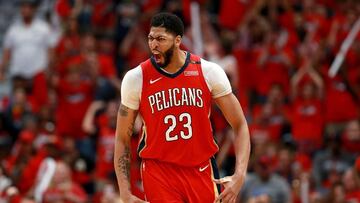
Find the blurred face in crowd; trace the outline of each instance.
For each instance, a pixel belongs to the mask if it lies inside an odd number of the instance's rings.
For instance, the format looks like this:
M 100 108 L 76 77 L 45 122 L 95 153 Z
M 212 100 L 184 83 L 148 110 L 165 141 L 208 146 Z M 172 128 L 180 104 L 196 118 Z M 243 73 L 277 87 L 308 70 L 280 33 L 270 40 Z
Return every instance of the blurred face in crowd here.
M 154 59 L 159 66 L 164 68 L 165 67 L 171 62 L 175 48 L 179 48 L 181 40 L 181 36 L 174 36 L 174 34 L 168 32 L 167 33 L 165 28 L 161 27 L 151 27 L 150 32 L 148 36 L 148 44 Z
M 24 89 L 19 88 L 15 90 L 14 95 L 13 102 L 15 105 L 19 105 L 19 106 L 27 104 L 26 103 L 26 94 Z
M 77 33 L 78 29 L 78 23 L 76 18 L 74 17 L 69 17 L 67 21 L 67 29 L 69 33 Z
M 282 149 L 281 151 L 280 149 L 279 156 L 279 169 L 285 170 L 290 168 L 294 160 L 293 159 L 293 155 L 290 150 L 286 149 Z
M 282 87 L 279 85 L 274 84 L 271 88 L 268 94 L 268 101 L 273 104 L 278 104 L 282 103 L 282 102 L 284 98 Z
M 345 194 L 344 187 L 340 184 L 338 185 L 336 185 L 334 189 L 334 196 L 335 198 L 333 202 L 336 203 L 341 203 L 345 202 Z
M 306 9 L 310 9 L 313 8 L 314 4 L 314 0 L 305 0 L 303 4 L 304 4 L 304 8 Z
M 356 178 L 354 174 L 354 171 L 352 169 L 348 169 L 350 170 L 347 170 L 344 174 L 342 178 L 342 182 L 344 185 L 345 190 L 348 191 L 354 191 L 360 187 L 358 184 L 357 186 Z
M 24 21 L 27 23 L 29 23 L 32 19 L 35 13 L 36 8 L 35 7 L 35 6 L 30 3 L 22 3 L 20 9 L 20 11 Z
M 256 172 L 259 176 L 262 181 L 266 182 L 268 181 L 270 177 L 272 172 L 271 171 L 271 162 L 269 157 L 265 156 L 261 156 L 257 162 L 255 166 L 255 170 Z
M 267 182 L 269 180 L 271 172 L 270 171 L 270 167 L 265 165 L 260 165 L 256 168 L 258 168 L 257 171 L 258 174 L 262 181 Z
M 53 178 L 53 183 L 56 185 L 63 183 L 65 183 L 71 181 L 71 172 L 69 166 L 63 162 L 58 162 L 56 166 L 55 172 Z
M 345 129 L 345 133 L 348 139 L 352 141 L 360 141 L 360 124 L 357 120 L 353 120 L 353 121 L 348 122 L 348 124 L 347 124 Z
M 82 50 L 85 54 L 94 52 L 96 49 L 96 40 L 93 35 L 88 34 L 84 36 L 83 36 L 81 40 L 81 46 Z

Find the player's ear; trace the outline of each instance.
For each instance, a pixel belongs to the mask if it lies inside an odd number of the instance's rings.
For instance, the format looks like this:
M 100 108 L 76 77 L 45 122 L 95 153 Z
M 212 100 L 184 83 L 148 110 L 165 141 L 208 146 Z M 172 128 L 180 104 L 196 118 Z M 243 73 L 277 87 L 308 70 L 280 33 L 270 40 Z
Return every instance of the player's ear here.
M 176 47 L 180 47 L 181 42 L 182 38 L 180 35 L 177 35 L 175 38 L 175 43 Z

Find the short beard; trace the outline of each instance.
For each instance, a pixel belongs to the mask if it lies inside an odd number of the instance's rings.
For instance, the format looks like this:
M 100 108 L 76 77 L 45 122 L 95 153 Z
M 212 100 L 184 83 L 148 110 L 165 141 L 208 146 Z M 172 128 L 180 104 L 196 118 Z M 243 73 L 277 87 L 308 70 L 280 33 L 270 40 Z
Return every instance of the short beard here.
M 164 54 L 164 62 L 163 64 L 159 64 L 160 66 L 160 67 L 164 68 L 168 66 L 171 61 L 171 59 L 173 55 L 175 46 L 174 45 L 173 43 L 172 47 L 169 48 Z

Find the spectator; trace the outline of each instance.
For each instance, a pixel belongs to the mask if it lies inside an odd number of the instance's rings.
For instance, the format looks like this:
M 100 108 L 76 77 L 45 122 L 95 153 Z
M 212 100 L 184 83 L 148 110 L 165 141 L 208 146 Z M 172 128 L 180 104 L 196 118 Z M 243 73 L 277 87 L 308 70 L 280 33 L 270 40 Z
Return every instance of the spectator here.
M 83 121 L 83 127 L 84 131 L 90 134 L 97 134 L 97 150 L 95 167 L 95 171 L 94 177 L 96 181 L 97 188 L 103 188 L 106 183 L 113 179 L 113 153 L 116 119 L 118 105 L 116 101 L 113 100 L 106 103 L 98 101 L 93 104 L 89 109 Z M 132 141 L 132 149 L 134 150 L 132 153 L 133 164 L 131 166 L 131 174 L 132 174 L 130 182 L 132 186 L 132 191 L 135 195 L 139 197 L 143 197 L 143 193 L 141 187 L 139 187 L 139 183 L 141 180 L 139 170 L 139 164 L 137 160 L 136 151 L 138 140 L 138 136 L 133 136 Z M 99 192 L 101 193 L 101 189 Z
M 97 131 L 99 135 L 97 140 L 98 146 L 96 159 L 95 172 L 95 176 L 97 184 L 102 184 L 101 182 L 105 181 L 109 175 L 113 173 L 113 153 L 114 141 L 116 122 L 117 103 L 111 100 L 105 107 L 105 112 L 101 114 L 96 118 L 95 117 L 101 108 L 104 108 L 104 103 L 100 103 L 90 111 L 89 110 L 87 114 L 84 119 L 83 126 L 84 130 L 89 134 L 93 134 Z
M 115 7 L 116 9 L 115 1 L 111 0 L 105 0 L 101 1 L 93 1 L 92 5 L 93 9 L 92 16 L 91 15 L 92 25 L 96 31 L 97 32 L 107 33 L 112 32 L 113 26 L 114 28 L 116 18 L 114 13 Z
M 83 118 L 88 108 L 91 103 L 93 98 L 94 88 L 94 84 L 91 80 L 82 78 L 81 70 L 79 64 L 73 64 L 67 68 L 65 77 L 59 80 L 58 84 L 54 83 L 57 87 L 57 92 L 59 101 L 56 112 L 56 130 L 57 134 L 61 137 L 69 137 L 75 140 L 76 145 L 81 155 L 85 157 L 89 162 L 93 162 L 95 154 L 93 148 L 93 142 L 81 128 Z M 69 112 L 73 112 L 70 115 Z
M 115 29 L 114 39 L 115 43 L 115 51 L 116 59 L 115 57 L 117 70 L 119 76 L 122 76 L 123 74 L 129 67 L 125 58 L 119 50 L 121 50 L 122 43 L 125 42 L 124 39 L 127 35 L 130 29 L 135 23 L 138 19 L 136 18 L 140 15 L 139 10 L 139 9 L 135 2 L 127 2 L 125 3 L 119 4 L 117 8 L 117 21 Z
M 4 168 L 11 178 L 14 184 L 18 189 L 20 194 L 24 195 L 29 191 L 33 184 L 35 180 L 33 173 L 33 171 L 37 171 L 38 165 L 40 164 L 39 160 L 35 159 L 35 154 L 34 149 L 32 145 L 35 135 L 31 132 L 27 131 L 22 131 L 19 136 L 19 138 L 16 142 L 9 157 L 4 161 Z
M 248 175 L 241 193 L 241 200 L 245 202 L 250 200 L 251 198 L 260 196 L 261 195 L 268 195 L 270 198 L 270 202 L 275 203 L 291 203 L 290 188 L 285 179 L 278 175 L 277 175 L 271 171 L 271 161 L 269 157 L 263 154 L 257 161 L 255 167 L 255 172 Z
M 66 62 L 71 58 L 79 54 L 80 52 L 80 36 L 79 32 L 78 23 L 75 16 L 69 16 L 64 23 L 65 29 L 64 28 L 64 33 L 57 44 L 55 48 L 56 58 L 56 63 L 55 65 L 58 71 L 62 68 L 60 67 L 66 66 Z
M 356 168 L 354 167 L 349 169 L 347 169 L 342 178 L 342 182 L 344 186 L 345 194 L 345 198 L 347 202 L 360 202 L 360 183 L 357 179 L 356 174 Z
M 13 138 L 16 138 L 18 134 L 25 125 L 25 117 L 32 114 L 32 111 L 31 106 L 29 102 L 26 97 L 26 94 L 24 89 L 18 88 L 20 89 L 15 89 L 13 94 L 9 105 L 5 112 L 4 116 L 6 120 L 5 119 L 5 124 Z
M 341 145 L 341 139 L 338 137 L 330 137 L 327 141 L 325 149 L 317 153 L 313 159 L 313 176 L 315 180 L 316 186 L 318 190 L 326 190 L 330 188 L 334 183 L 341 181 L 341 175 L 350 167 L 353 160 L 342 150 Z
M 115 65 L 111 57 L 108 55 L 98 53 L 96 49 L 97 42 L 94 36 L 90 33 L 86 33 L 81 37 L 80 46 L 80 53 L 77 55 L 68 59 L 64 65 L 59 67 L 60 69 L 60 77 L 63 77 L 64 71 L 68 68 L 73 64 L 77 64 L 80 66 L 83 77 L 88 77 L 93 80 L 96 80 L 96 89 L 97 89 L 95 97 L 96 100 L 108 100 L 115 96 L 115 92 L 120 91 L 120 81 L 117 77 Z
M 126 66 L 128 70 L 131 67 L 135 67 L 138 64 L 146 60 L 149 55 L 149 51 L 146 39 L 147 39 L 147 37 L 143 28 L 142 28 L 140 23 L 135 23 L 135 24 L 128 32 L 123 40 L 119 49 L 120 56 L 126 60 L 127 62 Z M 127 70 L 121 70 L 122 72 L 126 72 Z M 139 38 L 138 39 L 139 36 L 143 36 Z
M 72 180 L 83 187 L 86 191 L 88 194 L 92 194 L 94 190 L 90 172 L 92 169 L 91 163 L 80 152 L 80 150 L 77 145 L 75 140 L 73 138 L 69 137 L 62 137 L 64 138 L 59 138 L 64 141 L 63 142 L 62 152 L 64 155 L 62 156 L 62 160 L 71 167 L 72 173 Z M 88 149 L 92 151 L 92 148 Z
M 337 182 L 332 185 L 329 194 L 324 198 L 325 200 L 325 202 L 340 203 L 346 203 L 345 195 L 345 191 L 344 186 L 341 182 Z
M 347 152 L 351 153 L 354 158 L 360 155 L 360 125 L 359 120 L 350 120 L 346 125 L 343 133 L 341 136 L 344 150 Z
M 322 75 L 324 76 L 325 86 L 325 120 L 327 123 L 326 132 L 330 134 L 338 133 L 343 130 L 344 126 L 348 121 L 356 119 L 359 117 L 359 106 L 353 91 L 349 85 L 346 70 L 342 69 L 341 68 L 340 73 L 333 78 L 330 78 L 327 74 L 328 69 L 324 66 L 322 70 Z M 339 109 L 338 106 L 342 106 L 344 108 Z
M 266 96 L 269 92 L 271 88 L 272 84 L 280 84 L 283 88 L 283 92 L 287 95 L 289 91 L 289 72 L 292 67 L 293 59 L 293 55 L 292 50 L 286 47 L 287 43 L 282 40 L 283 38 L 284 32 L 281 28 L 273 27 L 271 31 L 267 35 L 260 54 L 257 66 L 257 73 L 259 80 L 256 85 L 256 90 L 260 97 L 260 98 Z
M 54 202 L 65 203 L 85 203 L 87 199 L 85 191 L 77 184 L 71 180 L 71 171 L 68 165 L 60 161 L 56 165 L 55 173 L 53 177 L 49 188 L 45 191 L 43 199 L 43 203 L 50 203 Z
M 4 48 L 2 61 L 0 65 L 0 78 L 4 78 L 7 66 L 9 66 L 9 73 L 12 78 L 19 76 L 23 78 L 31 84 L 31 94 L 34 98 L 33 109 L 36 111 L 43 105 L 47 103 L 47 89 L 45 73 L 51 59 L 50 57 L 54 43 L 52 40 L 52 35 L 48 24 L 40 19 L 35 18 L 35 12 L 38 4 L 38 0 L 22 0 L 20 4 L 21 19 L 14 22 L 7 31 L 4 41 Z
M 0 200 L 3 201 L 10 203 L 18 203 L 23 199 L 29 199 L 27 198 L 21 198 L 23 197 L 19 194 L 19 190 L 16 187 L 12 186 L 8 186 L 0 195 Z M 31 203 L 33 203 L 32 201 Z
M 57 120 L 56 124 L 58 133 L 61 136 L 68 136 L 72 137 L 76 139 L 80 139 L 85 137 L 85 133 L 81 129 L 81 125 L 82 119 L 86 111 L 92 100 L 93 95 L 94 87 L 93 83 L 89 80 L 82 79 L 80 66 L 77 64 L 73 64 L 66 70 L 66 74 L 64 78 L 59 80 L 57 84 L 56 83 L 53 85 L 57 86 L 58 98 Z M 72 111 L 71 115 L 67 114 Z
M 318 149 L 322 146 L 322 139 L 324 123 L 322 103 L 323 88 L 323 84 L 322 80 L 320 76 L 311 66 L 308 61 L 305 67 L 301 67 L 291 80 L 291 86 L 293 99 L 292 110 L 292 130 L 291 130 L 293 138 L 299 146 L 299 150 L 306 153 L 311 153 Z
M 280 141 L 281 137 L 285 132 L 288 120 L 289 109 L 285 102 L 285 98 L 284 91 L 281 85 L 277 84 L 273 84 L 269 92 L 266 100 L 263 105 L 259 104 L 255 106 L 253 111 L 254 125 L 250 124 L 250 130 L 264 130 L 267 132 L 264 134 L 256 134 L 252 135 L 254 139 L 257 139 L 256 136 L 259 135 L 264 137 L 259 139 L 264 139 L 276 143 Z M 269 136 L 265 138 L 264 136 Z
M 115 182 L 111 180 L 104 184 L 104 185 L 100 191 L 101 191 L 94 196 L 93 202 L 96 203 L 116 203 L 114 202 L 122 203 L 122 201 L 120 198 L 120 196 L 117 191 L 116 184 Z
M 277 158 L 278 158 L 278 160 L 275 168 L 275 172 L 283 177 L 287 180 L 290 185 L 292 182 L 296 177 L 294 177 L 295 173 L 293 173 L 293 171 L 295 167 L 293 166 L 297 163 L 296 160 L 296 153 L 293 147 L 287 146 L 289 147 L 283 147 L 279 150 Z

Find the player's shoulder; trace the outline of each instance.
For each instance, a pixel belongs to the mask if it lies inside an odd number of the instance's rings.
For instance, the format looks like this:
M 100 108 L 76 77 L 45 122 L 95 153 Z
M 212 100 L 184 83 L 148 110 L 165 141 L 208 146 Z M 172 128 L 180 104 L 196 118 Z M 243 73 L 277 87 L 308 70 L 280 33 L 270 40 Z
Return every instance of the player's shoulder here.
M 223 68 L 219 65 L 216 63 L 206 60 L 202 58 L 201 59 L 201 66 L 204 73 L 210 72 L 213 71 L 223 71 Z
M 124 77 L 124 81 L 126 79 L 134 80 L 143 78 L 142 77 L 142 73 L 141 66 L 139 65 L 135 67 L 136 68 L 131 69 L 125 73 Z

